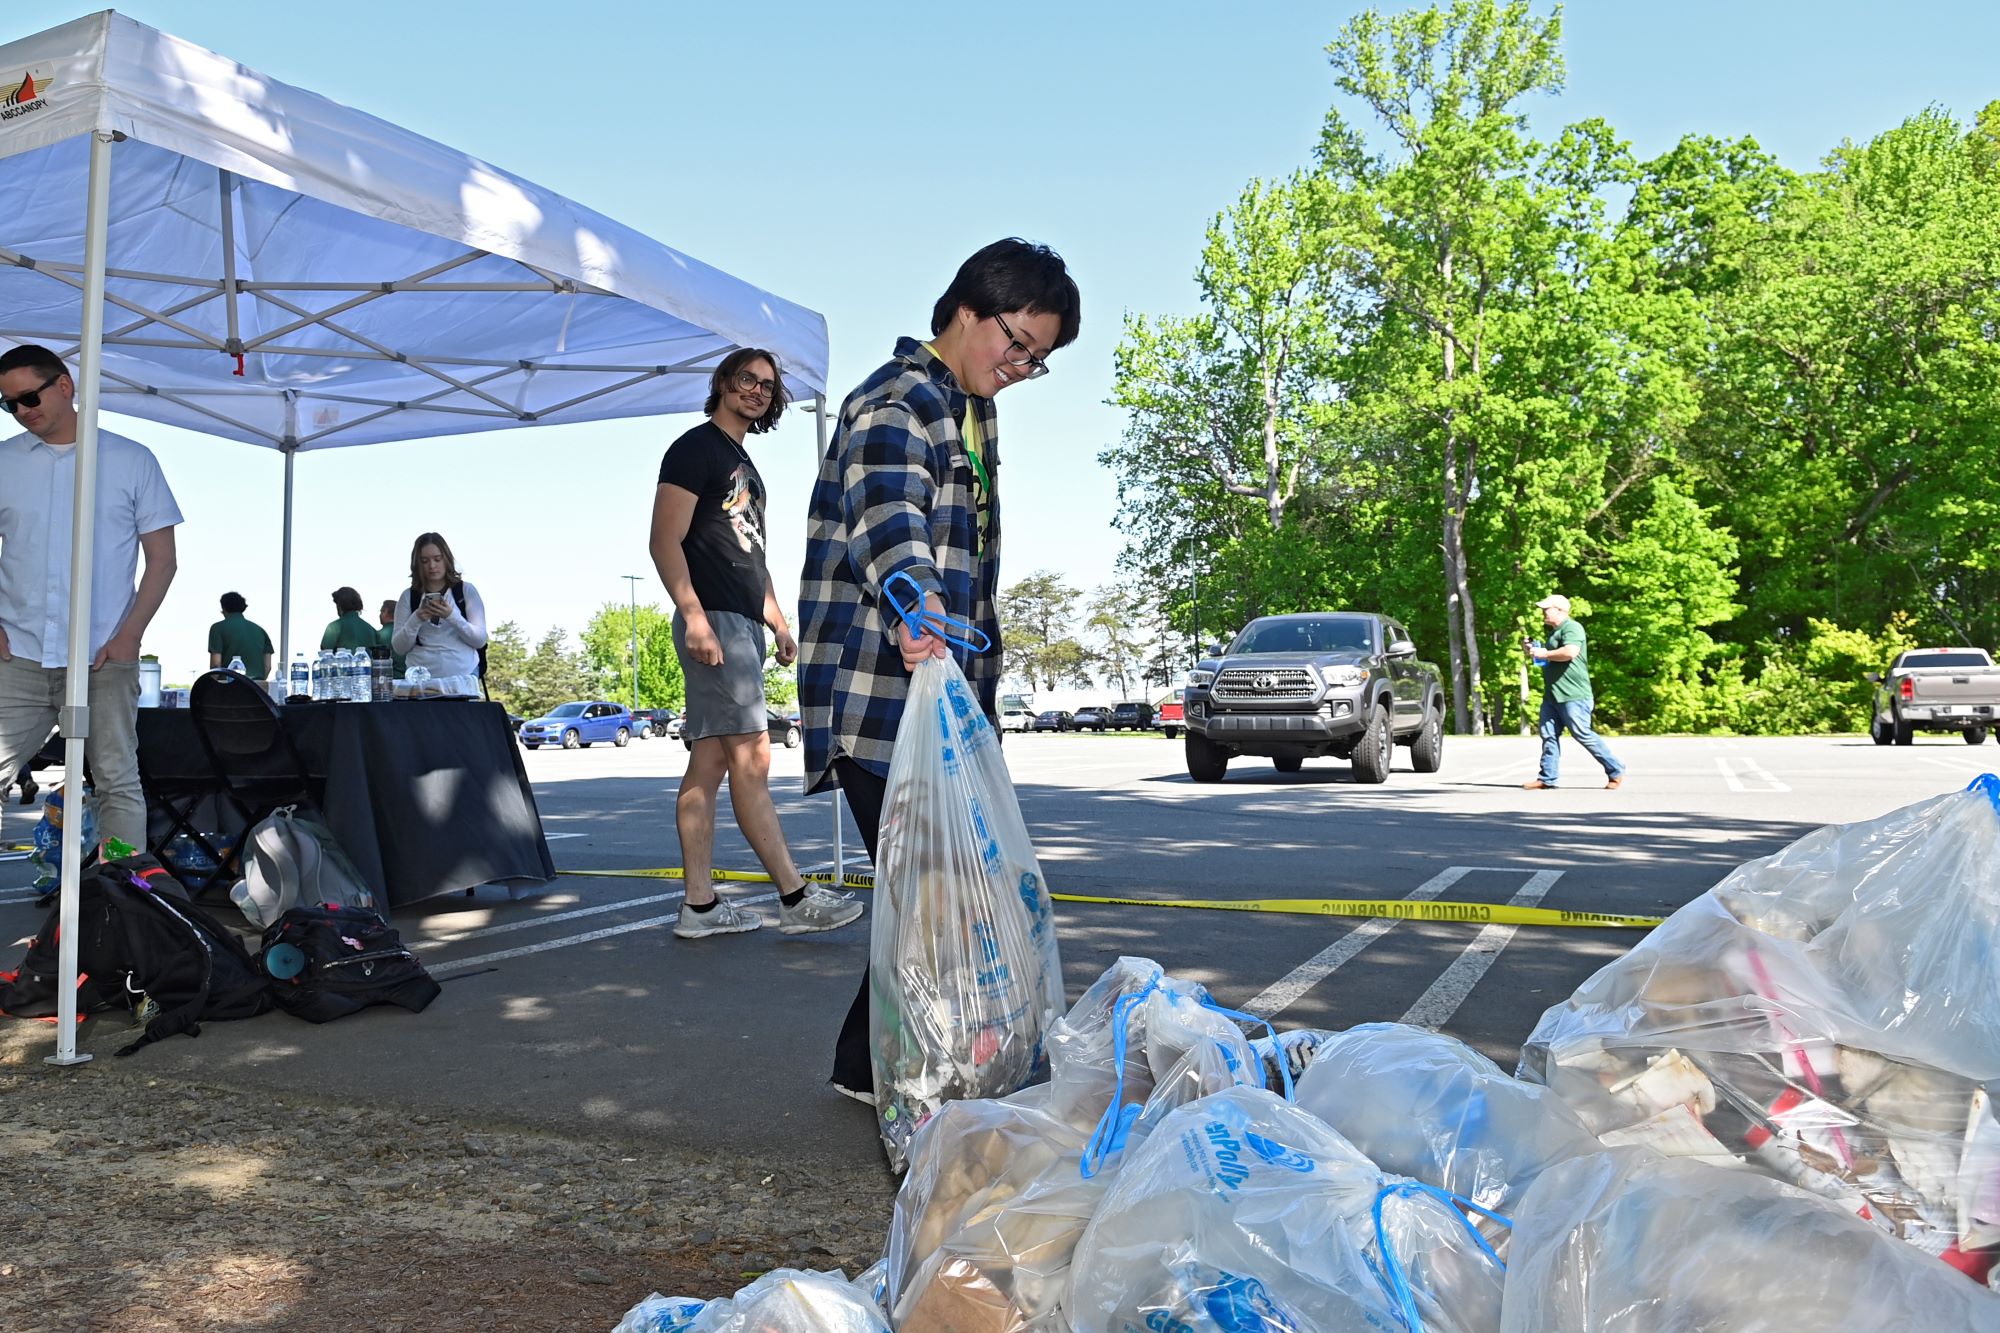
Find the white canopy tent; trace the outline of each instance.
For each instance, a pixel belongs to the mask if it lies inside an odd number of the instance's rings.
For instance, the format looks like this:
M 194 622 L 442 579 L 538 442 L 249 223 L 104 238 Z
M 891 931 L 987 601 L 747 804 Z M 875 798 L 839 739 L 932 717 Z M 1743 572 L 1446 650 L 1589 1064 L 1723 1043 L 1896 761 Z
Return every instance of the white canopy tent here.
M 814 400 L 823 435 L 828 346 L 823 318 L 504 171 L 376 118 L 263 76 L 219 55 L 106 10 L 0 47 L 0 347 L 40 342 L 76 366 L 79 408 L 68 661 L 87 661 L 99 410 L 111 410 L 279 450 L 285 455 L 283 621 L 289 626 L 293 468 L 300 451 L 517 427 L 701 410 L 712 367 L 735 346 L 764 346 L 779 355 L 794 400 Z M 74 977 L 80 820 L 69 820 L 63 837 L 62 960 L 56 1063 L 77 1063 Z M 80 773 L 88 721 L 86 672 L 71 671 L 62 716 L 67 772 Z M 288 630 L 281 626 L 280 663 L 289 658 Z

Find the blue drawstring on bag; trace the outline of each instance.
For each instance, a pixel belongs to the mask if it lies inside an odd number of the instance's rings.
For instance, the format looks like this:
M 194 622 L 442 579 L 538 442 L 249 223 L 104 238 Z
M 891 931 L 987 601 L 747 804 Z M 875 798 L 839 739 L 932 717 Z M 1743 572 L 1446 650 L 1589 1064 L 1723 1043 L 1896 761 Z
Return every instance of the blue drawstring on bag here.
M 947 642 L 977 653 L 986 653 L 992 645 L 989 636 L 968 621 L 926 609 L 924 605 L 924 590 L 908 572 L 898 572 L 890 576 L 882 585 L 883 598 L 915 637 L 927 631 L 934 633 Z M 899 583 L 907 583 L 914 596 L 913 607 L 906 607 L 898 601 L 892 589 Z
M 1279 1041 L 1277 1031 L 1270 1019 L 1220 1006 L 1204 993 L 1200 1000 L 1202 1007 L 1236 1021 L 1254 1026 L 1263 1025 L 1270 1038 L 1280 1073 L 1284 1100 L 1291 1102 L 1295 1100 L 1295 1089 L 1287 1058 Z
M 1121 997 L 1114 1005 L 1112 1017 L 1115 1078 L 1112 1098 L 1086 1144 L 1080 1165 L 1080 1173 L 1084 1179 L 1092 1178 L 1102 1167 L 1105 1160 L 1122 1149 L 1143 1108 L 1142 1103 L 1122 1104 L 1127 1032 L 1131 1011 L 1159 988 L 1159 977 L 1153 977 L 1140 992 Z
M 1372 1214 L 1378 1249 L 1382 1257 L 1384 1272 L 1376 1274 L 1398 1306 L 1400 1316 L 1410 1333 L 1423 1333 L 1424 1325 L 1402 1264 L 1388 1238 L 1384 1216 L 1384 1204 L 1392 1197 L 1430 1196 L 1446 1204 L 1451 1213 L 1472 1236 L 1482 1253 L 1505 1273 L 1506 1265 L 1482 1234 L 1460 1209 L 1468 1209 L 1511 1229 L 1511 1220 L 1453 1192 L 1415 1180 L 1406 1180 L 1380 1187 L 1372 1205 Z

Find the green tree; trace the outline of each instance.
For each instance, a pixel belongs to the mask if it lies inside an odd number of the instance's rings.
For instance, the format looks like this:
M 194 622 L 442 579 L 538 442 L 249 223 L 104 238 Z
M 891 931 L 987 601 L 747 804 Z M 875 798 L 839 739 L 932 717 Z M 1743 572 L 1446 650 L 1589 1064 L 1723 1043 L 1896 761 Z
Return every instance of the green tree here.
M 525 634 L 518 623 L 510 620 L 494 628 L 489 635 L 487 662 L 487 686 L 491 697 L 509 711 L 518 714 L 523 714 L 520 697 L 526 681 L 526 666 L 530 653 Z
M 639 658 L 638 707 L 683 709 L 685 705 L 685 677 L 673 645 L 671 612 L 651 603 L 637 606 L 636 617 Z M 606 602 L 592 616 L 581 636 L 582 652 L 592 671 L 602 680 L 606 697 L 629 702 L 632 694 L 632 648 L 634 612 L 630 604 Z
M 514 711 L 531 718 L 541 716 L 560 703 L 603 696 L 602 680 L 582 654 L 568 650 L 566 634 L 558 627 L 547 632 L 523 665 L 520 684 L 513 696 L 516 701 Z
M 1000 613 L 1003 626 L 1003 670 L 1046 690 L 1069 684 L 1089 686 L 1091 655 L 1071 633 L 1080 592 L 1066 584 L 1058 574 L 1040 570 L 1000 593 Z
M 1085 623 L 1092 636 L 1092 655 L 1109 680 L 1115 683 L 1121 700 L 1131 696 L 1133 686 L 1140 683 L 1148 646 L 1145 605 L 1136 590 L 1126 585 L 1114 583 L 1099 588 L 1092 597 Z

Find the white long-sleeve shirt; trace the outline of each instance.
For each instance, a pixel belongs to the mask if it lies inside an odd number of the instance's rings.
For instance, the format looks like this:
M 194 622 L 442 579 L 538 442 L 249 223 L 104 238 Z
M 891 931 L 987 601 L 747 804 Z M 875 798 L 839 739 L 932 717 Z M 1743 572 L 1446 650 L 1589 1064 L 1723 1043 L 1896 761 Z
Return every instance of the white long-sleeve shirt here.
M 448 615 L 434 624 L 415 615 L 411 600 L 413 590 L 405 588 L 397 603 L 392 634 L 392 651 L 406 658 L 406 667 L 423 665 L 434 678 L 478 673 L 478 652 L 489 640 L 483 601 L 471 582 L 461 582 L 466 606 L 462 614 L 449 588 L 442 593 Z

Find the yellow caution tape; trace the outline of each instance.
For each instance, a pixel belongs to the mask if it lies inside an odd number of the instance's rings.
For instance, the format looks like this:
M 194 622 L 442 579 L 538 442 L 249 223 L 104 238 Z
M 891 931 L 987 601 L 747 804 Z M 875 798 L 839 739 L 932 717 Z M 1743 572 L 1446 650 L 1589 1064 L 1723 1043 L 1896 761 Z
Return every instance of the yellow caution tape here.
M 1066 903 L 1368 918 L 1388 918 L 1435 922 L 1649 930 L 1663 923 L 1662 917 L 1453 901 L 1314 899 L 1225 900 L 1205 899 L 1150 899 L 1051 893 L 1052 901 Z M 625 870 L 564 870 L 562 876 L 684 880 L 686 871 L 679 867 Z M 772 883 L 771 875 L 761 872 L 714 870 L 711 877 L 721 882 Z M 846 872 L 836 879 L 841 888 L 873 890 L 875 878 L 867 872 Z M 807 882 L 833 884 L 836 877 L 822 871 L 803 875 Z

